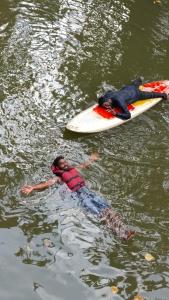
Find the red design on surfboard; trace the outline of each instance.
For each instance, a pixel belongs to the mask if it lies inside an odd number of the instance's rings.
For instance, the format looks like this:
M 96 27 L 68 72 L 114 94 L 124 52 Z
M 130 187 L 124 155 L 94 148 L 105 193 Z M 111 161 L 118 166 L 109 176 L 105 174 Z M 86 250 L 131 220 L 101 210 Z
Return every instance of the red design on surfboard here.
M 109 112 L 104 108 L 99 106 L 99 105 L 95 107 L 94 106 L 93 110 L 103 117 L 107 119 L 111 119 L 116 117 L 114 116 L 113 116 L 111 112 Z M 128 108 L 130 112 L 131 111 L 135 109 L 135 108 L 134 106 L 130 104 L 129 106 L 128 104 Z M 122 109 L 118 108 L 113 109 L 117 112 L 121 112 L 121 110 Z
M 150 88 L 150 91 L 159 92 L 165 92 L 166 88 L 166 86 L 165 81 L 161 82 L 163 81 L 157 81 L 155 82 L 145 83 L 143 86 L 147 88 Z

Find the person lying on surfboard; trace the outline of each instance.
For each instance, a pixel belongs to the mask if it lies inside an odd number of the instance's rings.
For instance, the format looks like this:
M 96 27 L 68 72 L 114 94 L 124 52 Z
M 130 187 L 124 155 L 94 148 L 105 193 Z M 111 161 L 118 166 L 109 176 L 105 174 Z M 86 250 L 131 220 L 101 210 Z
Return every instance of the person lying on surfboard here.
M 53 162 L 51 168 L 52 172 L 58 177 L 50 179 L 46 182 L 35 185 L 22 187 L 21 192 L 26 195 L 28 195 L 34 191 L 40 191 L 53 185 L 57 183 L 65 183 L 73 194 L 78 198 L 81 205 L 85 210 L 95 215 L 101 219 L 113 232 L 113 233 L 117 235 L 121 238 L 127 240 L 131 239 L 135 235 L 135 231 L 128 228 L 124 223 L 121 217 L 118 213 L 114 212 L 110 206 L 103 198 L 92 191 L 86 186 L 84 178 L 79 173 L 78 169 L 89 167 L 92 162 L 98 159 L 98 154 L 92 154 L 89 161 L 82 164 L 77 167 L 77 168 L 71 165 L 65 160 L 63 156 L 58 156 Z
M 99 106 L 106 108 L 106 110 L 110 112 L 115 116 L 124 120 L 130 119 L 131 118 L 131 114 L 127 106 L 138 100 L 143 100 L 155 98 L 162 98 L 166 100 L 168 99 L 168 95 L 165 93 L 152 92 L 142 91 L 140 86 L 142 85 L 142 81 L 139 77 L 139 79 L 134 80 L 131 85 L 127 85 L 121 88 L 120 90 L 116 91 L 109 91 L 107 92 L 103 95 L 99 97 L 98 102 Z M 122 112 L 117 112 L 114 108 L 120 108 Z

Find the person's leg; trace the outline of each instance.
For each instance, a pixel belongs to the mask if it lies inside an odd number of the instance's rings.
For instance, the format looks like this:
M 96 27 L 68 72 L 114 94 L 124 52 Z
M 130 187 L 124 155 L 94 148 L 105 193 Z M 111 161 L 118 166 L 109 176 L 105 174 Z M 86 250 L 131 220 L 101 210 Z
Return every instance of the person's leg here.
M 110 207 L 105 199 L 101 196 L 92 191 L 90 191 L 90 197 L 91 195 L 93 205 L 99 210 L 99 214 L 103 209 L 109 208 L 110 208 Z
M 135 231 L 128 228 L 129 227 L 125 224 L 124 223 L 121 216 L 118 213 L 114 212 L 111 208 L 107 208 L 103 210 L 102 211 L 100 215 L 101 219 L 101 220 L 105 222 L 105 223 L 113 232 L 115 234 L 121 238 L 127 240 L 128 240 L 134 237 L 135 233 Z
M 138 91 L 138 99 L 141 100 L 145 100 L 157 98 L 162 98 L 166 100 L 167 98 L 167 94 L 165 93 L 152 92 Z
M 84 202 L 84 203 L 86 206 L 87 210 L 94 214 L 97 214 L 99 216 L 102 210 L 103 210 L 110 207 L 103 197 L 102 197 L 94 192 L 89 190 L 88 189 L 88 193 L 86 198 Z
M 84 187 L 80 189 L 77 193 L 79 199 L 82 207 L 87 211 L 95 215 L 99 215 L 100 211 L 99 207 L 96 204 L 94 200 L 94 199 L 96 195 L 94 192 L 90 191 L 87 187 Z
M 127 227 L 124 223 L 121 216 L 118 213 L 114 212 L 104 199 L 99 195 L 85 187 L 84 187 L 77 191 L 77 194 L 83 208 L 87 211 L 99 217 L 103 221 L 104 221 L 107 226 L 117 235 L 121 238 L 124 239 L 128 240 L 132 238 L 135 234 L 135 231 L 132 230 Z

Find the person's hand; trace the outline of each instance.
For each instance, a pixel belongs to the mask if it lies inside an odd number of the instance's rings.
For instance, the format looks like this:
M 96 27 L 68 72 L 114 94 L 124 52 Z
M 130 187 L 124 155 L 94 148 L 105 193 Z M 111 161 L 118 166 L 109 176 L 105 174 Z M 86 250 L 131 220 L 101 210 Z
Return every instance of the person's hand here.
M 115 115 L 116 117 L 117 113 L 115 109 L 111 109 L 111 111 L 110 111 L 114 117 Z
M 25 186 L 21 188 L 21 193 L 25 195 L 29 195 L 33 190 L 33 186 Z
M 93 161 L 95 161 L 99 159 L 99 154 L 96 152 L 95 152 L 91 154 L 90 159 Z
M 110 107 L 106 108 L 107 111 L 111 113 L 112 113 L 113 116 L 116 116 L 117 113 L 115 109 L 114 109 L 109 106 Z

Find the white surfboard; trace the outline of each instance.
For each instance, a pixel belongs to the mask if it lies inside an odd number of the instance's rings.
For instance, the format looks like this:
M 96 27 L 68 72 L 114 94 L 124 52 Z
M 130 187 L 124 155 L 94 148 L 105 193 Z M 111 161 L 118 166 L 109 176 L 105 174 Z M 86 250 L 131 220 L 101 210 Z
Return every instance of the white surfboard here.
M 103 108 L 99 108 L 97 104 L 94 105 L 84 111 L 80 113 L 76 116 L 70 121 L 68 123 L 66 127 L 67 129 L 75 132 L 88 133 L 100 132 L 118 126 L 127 122 L 131 120 L 142 113 L 146 111 L 155 105 L 163 99 L 160 98 L 153 99 L 136 101 L 131 106 L 130 104 L 129 109 L 132 117 L 128 120 L 123 120 L 119 118 L 113 116 L 104 109 Z M 148 83 L 143 86 L 143 90 L 169 93 L 169 80 L 161 81 L 156 82 Z

